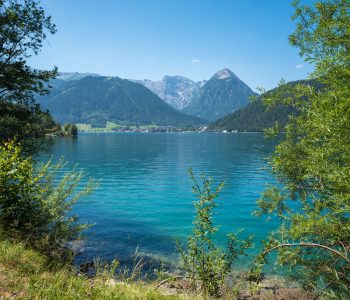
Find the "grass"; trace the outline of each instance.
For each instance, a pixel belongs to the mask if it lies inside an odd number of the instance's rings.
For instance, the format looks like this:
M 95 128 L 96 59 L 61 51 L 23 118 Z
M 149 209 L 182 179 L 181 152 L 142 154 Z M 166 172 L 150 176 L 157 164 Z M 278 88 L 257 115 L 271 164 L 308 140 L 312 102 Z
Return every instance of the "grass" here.
M 80 130 L 92 130 L 92 128 L 91 124 L 79 123 L 76 124 L 76 125 L 79 131 Z
M 141 281 L 133 281 L 130 277 L 117 279 L 112 277 L 110 271 L 103 271 L 93 278 L 89 278 L 84 275 L 79 275 L 75 270 L 68 266 L 58 268 L 49 267 L 47 258 L 35 251 L 27 249 L 22 243 L 12 243 L 0 239 L 0 299 L 64 299 L 94 299 L 102 300 L 106 299 L 129 300 L 199 300 L 205 299 L 209 300 L 209 297 L 201 296 L 200 292 L 196 295 L 187 293 L 183 288 L 167 287 L 157 290 L 157 285 L 160 281 L 148 283 Z M 278 300 L 287 299 L 314 299 L 314 295 L 307 293 L 296 287 L 287 288 L 282 285 L 278 287 L 281 283 L 280 281 L 272 281 L 261 286 L 249 286 L 248 282 L 243 282 L 243 286 L 237 286 L 240 292 L 236 294 L 237 290 L 223 289 L 224 293 L 220 299 L 274 299 Z
M 23 244 L 15 244 L 5 241 L 0 241 L 0 299 L 102 299 L 140 299 L 169 300 L 194 299 L 194 297 L 178 295 L 167 295 L 156 290 L 156 283 L 150 284 L 143 282 L 133 282 L 117 281 L 106 274 L 102 274 L 93 278 L 89 278 L 83 275 L 79 275 L 69 267 L 53 268 L 48 267 L 48 262 L 46 258 L 37 252 L 25 248 Z
M 122 129 L 126 127 L 130 128 L 131 129 L 135 129 L 138 127 L 134 125 L 125 125 L 119 124 L 109 121 L 106 122 L 106 127 L 94 127 L 93 128 L 91 124 L 83 123 L 77 123 L 76 125 L 79 131 L 98 132 L 111 132 L 113 128 L 114 129 Z M 146 130 L 146 129 L 150 130 L 155 128 L 158 127 L 155 123 L 151 125 L 140 125 L 138 128 Z
M 123 127 L 118 124 L 110 121 L 107 121 L 106 124 L 106 129 L 109 130 L 120 127 Z
M 78 123 L 76 125 L 79 131 L 85 131 L 102 132 L 108 132 L 111 130 L 107 128 L 100 128 L 94 127 L 94 128 L 90 125 L 92 124 Z

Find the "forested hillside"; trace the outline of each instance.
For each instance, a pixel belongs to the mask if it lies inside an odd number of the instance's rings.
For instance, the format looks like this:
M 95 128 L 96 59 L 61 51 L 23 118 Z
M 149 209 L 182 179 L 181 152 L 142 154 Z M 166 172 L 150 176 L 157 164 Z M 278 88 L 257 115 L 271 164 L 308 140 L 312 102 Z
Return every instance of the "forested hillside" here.
M 233 113 L 210 124 L 209 129 L 212 130 L 221 130 L 234 131 L 236 130 L 240 132 L 261 132 L 265 129 L 274 126 L 276 122 L 282 127 L 286 126 L 289 115 L 294 115 L 298 113 L 297 109 L 291 106 L 282 103 L 269 108 L 264 105 L 261 97 L 257 97 L 257 99 Z M 289 88 L 299 84 L 308 84 L 318 89 L 322 88 L 320 84 L 314 80 L 301 80 L 288 83 Z M 266 92 L 266 95 L 278 92 L 278 88 Z M 288 97 L 284 94 L 284 98 Z
M 236 130 L 240 132 L 261 132 L 265 129 L 270 127 L 274 125 L 276 121 L 283 126 L 286 124 L 289 115 L 297 113 L 293 107 L 283 105 L 279 105 L 271 110 L 266 110 L 261 100 L 257 100 L 259 101 L 249 103 L 248 105 L 233 113 L 210 124 L 209 129 L 212 130 L 221 130 L 234 131 Z
M 38 99 L 42 106 L 48 109 L 57 120 L 61 122 L 86 123 L 90 124 L 96 127 L 105 127 L 107 121 L 111 121 L 116 123 L 137 124 L 147 124 L 183 126 L 206 123 L 207 122 L 198 118 L 181 113 L 167 104 L 156 95 L 142 85 L 134 82 L 116 77 L 88 76 L 79 80 L 75 80 L 64 83 L 56 80 L 51 94 Z

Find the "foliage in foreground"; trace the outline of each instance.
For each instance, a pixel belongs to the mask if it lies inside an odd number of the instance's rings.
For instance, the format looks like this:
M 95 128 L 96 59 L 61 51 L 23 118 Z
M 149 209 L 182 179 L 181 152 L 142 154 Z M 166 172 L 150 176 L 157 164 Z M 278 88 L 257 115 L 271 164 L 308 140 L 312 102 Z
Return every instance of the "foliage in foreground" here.
M 279 263 L 291 268 L 294 279 L 301 281 L 306 289 L 318 290 L 320 294 L 339 299 L 350 299 L 350 293 L 350 222 L 350 80 L 350 2 L 346 0 L 317 1 L 313 6 L 300 6 L 295 2 L 296 14 L 292 17 L 298 21 L 297 28 L 294 34 L 290 36 L 290 43 L 299 48 L 302 56 L 315 64 L 314 76 L 324 84 L 324 89 L 317 91 L 309 85 L 297 85 L 291 89 L 282 82 L 279 93 L 265 97 L 265 104 L 270 106 L 282 102 L 293 106 L 300 111 L 299 115 L 291 119 L 286 127 L 286 138 L 276 148 L 271 160 L 272 168 L 281 185 L 269 187 L 258 202 L 260 208 L 258 214 L 277 215 L 283 222 L 278 231 L 272 234 L 266 242 L 265 247 L 259 258 L 260 262 L 266 260 L 267 255 L 273 250 L 278 251 Z M 286 93 L 291 96 L 285 98 Z
M 57 72 L 56 68 L 51 71 L 44 71 L 33 69 L 27 64 L 27 60 L 33 56 L 38 54 L 41 49 L 43 43 L 47 38 L 47 33 L 54 34 L 56 31 L 55 26 L 51 21 L 51 17 L 46 15 L 42 7 L 39 5 L 37 0 L 16 1 L 6 0 L 0 0 L 0 17 L 1 21 L 0 32 L 1 37 L 0 42 L 0 99 L 7 103 L 14 103 L 23 105 L 29 108 L 35 108 L 35 103 L 34 98 L 36 94 L 42 95 L 47 94 L 48 90 L 44 83 L 55 76 Z
M 78 223 L 77 217 L 70 213 L 72 207 L 78 200 L 82 196 L 87 194 L 93 186 L 93 182 L 90 181 L 84 188 L 77 190 L 78 185 L 84 173 L 73 170 L 58 178 L 59 173 L 65 165 L 61 162 L 54 166 L 50 161 L 40 166 L 35 165 L 31 158 L 26 158 L 21 155 L 21 148 L 13 142 L 0 145 L 0 231 L 8 238 L 26 242 L 30 246 L 35 248 L 47 254 L 52 255 L 69 241 L 78 238 L 81 232 L 87 226 Z
M 33 138 L 43 137 L 47 133 L 60 132 L 60 126 L 54 122 L 49 112 L 43 112 L 35 101 L 36 95 L 44 95 L 49 92 L 47 82 L 56 76 L 57 72 L 56 68 L 50 71 L 36 70 L 29 66 L 27 62 L 33 55 L 37 55 L 40 51 L 43 43 L 47 38 L 47 34 L 54 34 L 56 30 L 55 25 L 51 23 L 51 18 L 47 16 L 36 0 L 16 1 L 4 0 L 0 0 L 0 90 L 0 142 L 6 140 L 15 138 L 22 143 L 26 150 L 33 152 L 40 148 L 40 143 L 32 143 Z
M 178 246 L 184 264 L 184 268 L 191 281 L 193 288 L 196 288 L 196 283 L 200 283 L 204 294 L 216 297 L 220 296 L 220 290 L 223 286 L 229 274 L 232 270 L 232 265 L 237 257 L 245 254 L 245 249 L 249 248 L 252 244 L 251 239 L 244 241 L 239 241 L 235 234 L 228 234 L 227 248 L 225 251 L 219 248 L 214 241 L 214 234 L 218 231 L 218 227 L 214 225 L 214 209 L 218 206 L 215 201 L 223 185 L 221 183 L 216 189 L 212 190 L 211 183 L 212 179 L 202 176 L 202 187 L 196 180 L 191 170 L 189 171 L 194 182 L 193 191 L 198 200 L 194 202 L 196 213 L 193 223 L 194 226 L 192 235 L 188 239 L 186 247 Z
M 0 240 L 0 299 L 14 298 L 27 299 L 95 299 L 103 300 L 104 299 L 137 300 L 148 299 L 152 300 L 173 299 L 196 299 L 196 297 L 191 297 L 170 296 L 164 295 L 158 291 L 153 286 L 140 282 L 128 283 L 115 280 L 105 274 L 102 274 L 90 279 L 83 275 L 78 276 L 76 272 L 66 267 L 52 270 L 47 267 L 48 260 L 36 251 L 26 249 L 23 244 L 13 244 L 7 241 Z

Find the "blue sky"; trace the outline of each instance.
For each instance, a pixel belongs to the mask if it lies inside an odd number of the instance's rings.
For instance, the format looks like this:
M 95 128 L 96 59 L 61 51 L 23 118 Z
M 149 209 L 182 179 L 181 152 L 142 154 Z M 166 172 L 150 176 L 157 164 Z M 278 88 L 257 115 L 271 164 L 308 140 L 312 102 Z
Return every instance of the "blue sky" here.
M 311 68 L 298 54 L 298 50 L 288 45 L 288 36 L 294 29 L 295 25 L 289 20 L 293 11 L 289 0 L 137 0 L 43 0 L 42 5 L 57 26 L 58 31 L 54 36 L 49 36 L 39 56 L 32 58 L 30 63 L 34 67 L 42 69 L 51 68 L 56 65 L 63 72 L 92 72 L 110 76 L 118 76 L 123 78 L 142 79 L 146 78 L 156 80 L 160 79 L 165 75 L 180 75 L 196 80 L 208 79 L 218 70 L 228 67 L 252 88 L 260 87 L 273 88 L 280 79 L 293 80 L 306 78 Z

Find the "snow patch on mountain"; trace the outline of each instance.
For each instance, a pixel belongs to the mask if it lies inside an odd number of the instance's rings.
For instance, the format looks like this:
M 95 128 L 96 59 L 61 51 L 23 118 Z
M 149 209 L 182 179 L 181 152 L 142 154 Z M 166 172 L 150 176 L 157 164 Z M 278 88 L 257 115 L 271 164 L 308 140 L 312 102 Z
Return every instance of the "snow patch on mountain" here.
M 213 78 L 216 78 L 222 80 L 228 78 L 232 76 L 236 76 L 235 75 L 230 69 L 226 68 L 223 69 L 214 74 Z

